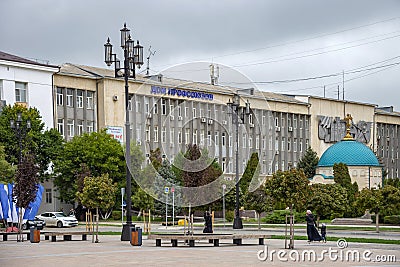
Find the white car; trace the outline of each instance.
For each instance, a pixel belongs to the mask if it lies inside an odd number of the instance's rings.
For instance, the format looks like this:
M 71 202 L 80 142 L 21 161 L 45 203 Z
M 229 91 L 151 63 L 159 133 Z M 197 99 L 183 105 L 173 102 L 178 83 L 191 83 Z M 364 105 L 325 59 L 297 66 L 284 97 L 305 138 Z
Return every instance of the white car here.
M 75 217 L 66 215 L 62 212 L 46 212 L 36 216 L 40 219 L 44 220 L 46 224 L 46 226 L 56 226 L 59 228 L 67 226 L 76 226 L 78 225 L 78 221 Z

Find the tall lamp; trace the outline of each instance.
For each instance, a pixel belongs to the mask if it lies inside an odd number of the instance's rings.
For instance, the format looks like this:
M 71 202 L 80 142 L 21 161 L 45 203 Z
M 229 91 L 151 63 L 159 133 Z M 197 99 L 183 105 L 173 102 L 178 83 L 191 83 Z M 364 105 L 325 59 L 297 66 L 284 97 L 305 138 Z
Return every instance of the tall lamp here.
M 115 77 L 124 77 L 125 83 L 125 110 L 126 118 L 125 127 L 126 131 L 125 138 L 126 149 L 125 153 L 126 161 L 126 203 L 127 207 L 126 212 L 126 222 L 123 226 L 121 236 L 121 241 L 129 241 L 131 229 L 134 225 L 132 224 L 131 203 L 131 176 L 129 166 L 131 164 L 130 145 L 130 127 L 129 112 L 128 108 L 130 99 L 129 96 L 129 89 L 128 78 L 136 79 L 135 72 L 136 67 L 140 68 L 143 63 L 143 49 L 138 40 L 136 46 L 131 38 L 130 32 L 125 23 L 123 28 L 120 30 L 121 36 L 121 47 L 124 53 L 124 65 L 121 69 L 120 61 L 112 51 L 112 46 L 109 37 L 104 45 L 105 51 L 105 62 L 109 67 L 114 63 L 115 71 Z

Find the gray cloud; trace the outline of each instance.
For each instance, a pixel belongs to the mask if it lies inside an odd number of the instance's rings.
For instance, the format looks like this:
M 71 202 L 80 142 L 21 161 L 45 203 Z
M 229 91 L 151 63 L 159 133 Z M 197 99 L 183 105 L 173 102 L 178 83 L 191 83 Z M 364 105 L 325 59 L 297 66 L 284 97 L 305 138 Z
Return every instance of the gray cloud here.
M 400 1 L 382 1 L 364 0 L 346 1 L 342 0 L 330 1 L 305 0 L 301 1 L 227 1 L 176 1 L 106 1 L 50 0 L 22 1 L 4 0 L 0 4 L 0 34 L 2 38 L 0 50 L 25 57 L 48 60 L 53 64 L 68 62 L 104 67 L 103 58 L 103 45 L 108 36 L 116 48 L 119 46 L 119 31 L 125 21 L 131 30 L 134 39 L 139 39 L 146 52 L 149 45 L 157 51 L 151 62 L 151 69 L 160 70 L 174 64 L 196 60 L 212 61 L 233 66 L 322 47 L 325 47 L 400 30 L 400 19 L 310 40 L 267 49 L 257 49 L 351 28 L 400 16 Z M 266 81 L 316 76 L 348 70 L 400 55 L 400 37 L 345 50 L 292 60 L 245 67 L 236 68 L 256 81 Z M 345 84 L 346 97 L 351 100 L 376 103 L 380 105 L 393 105 L 400 111 L 399 95 L 398 90 L 400 83 L 398 78 L 399 66 L 366 77 L 350 81 Z M 259 87 L 267 90 L 281 92 L 323 95 L 323 85 L 341 81 L 341 76 L 336 78 L 297 83 L 264 85 Z M 207 80 L 209 76 L 206 63 L 201 75 L 188 72 L 176 72 L 171 74 L 188 78 L 199 76 Z M 327 97 L 335 97 L 335 86 L 327 90 Z M 221 68 L 221 81 L 228 81 L 230 77 L 224 77 Z M 250 53 L 237 53 L 249 50 L 256 50 Z M 344 78 L 354 78 L 355 74 Z M 319 88 L 303 90 L 315 86 Z

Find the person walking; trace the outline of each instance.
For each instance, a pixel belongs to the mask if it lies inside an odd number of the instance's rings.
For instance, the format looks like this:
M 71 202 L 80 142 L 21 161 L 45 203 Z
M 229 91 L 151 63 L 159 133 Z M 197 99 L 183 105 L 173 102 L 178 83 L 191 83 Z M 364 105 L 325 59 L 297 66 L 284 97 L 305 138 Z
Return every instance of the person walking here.
M 308 242 L 317 241 L 321 241 L 322 239 L 316 227 L 316 224 L 314 216 L 310 210 L 308 210 L 307 209 L 306 214 L 307 230 Z

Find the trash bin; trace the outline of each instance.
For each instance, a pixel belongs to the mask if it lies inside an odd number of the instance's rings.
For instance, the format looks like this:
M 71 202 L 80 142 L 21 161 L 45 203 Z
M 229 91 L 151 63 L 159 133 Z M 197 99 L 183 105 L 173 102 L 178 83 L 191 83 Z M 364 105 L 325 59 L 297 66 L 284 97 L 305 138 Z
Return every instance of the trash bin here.
M 40 241 L 40 231 L 37 227 L 33 226 L 31 227 L 30 228 L 30 242 L 33 243 L 39 243 Z
M 141 246 L 142 244 L 142 229 L 139 227 L 132 227 L 131 230 L 131 235 L 130 242 L 132 246 Z

